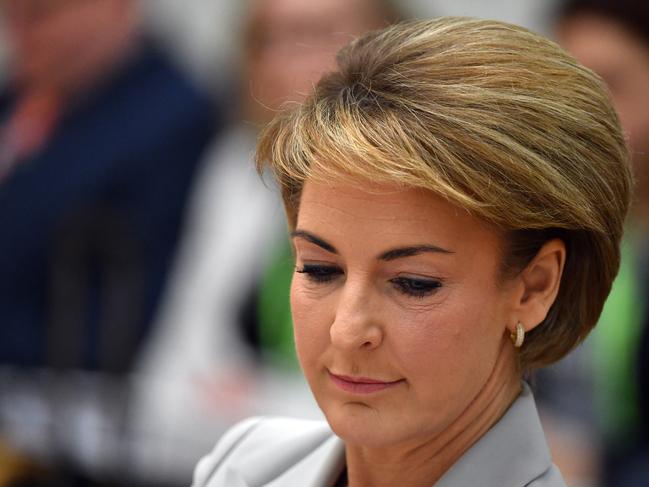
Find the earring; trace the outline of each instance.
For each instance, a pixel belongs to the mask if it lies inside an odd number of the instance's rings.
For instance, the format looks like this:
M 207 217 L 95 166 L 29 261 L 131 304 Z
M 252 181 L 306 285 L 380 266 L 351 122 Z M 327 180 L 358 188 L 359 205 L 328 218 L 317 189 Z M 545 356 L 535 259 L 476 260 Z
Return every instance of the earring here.
M 520 348 L 523 344 L 525 337 L 525 329 L 522 323 L 518 322 L 515 329 L 515 332 L 510 334 L 510 338 L 511 338 L 515 348 Z

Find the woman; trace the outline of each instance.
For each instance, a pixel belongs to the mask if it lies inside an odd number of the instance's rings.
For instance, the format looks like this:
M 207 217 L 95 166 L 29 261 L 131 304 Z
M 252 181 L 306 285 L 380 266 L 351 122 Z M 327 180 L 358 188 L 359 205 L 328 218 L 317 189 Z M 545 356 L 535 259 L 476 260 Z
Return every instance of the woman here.
M 455 17 L 401 24 L 360 38 L 338 54 L 339 70 L 324 77 L 303 105 L 274 120 L 262 135 L 258 150 L 259 167 L 272 169 L 282 189 L 296 255 L 291 301 L 298 357 L 311 389 L 329 424 L 256 418 L 235 426 L 197 467 L 194 486 L 462 486 L 560 486 L 565 485 L 549 454 L 529 388 L 520 380 L 524 374 L 561 358 L 586 336 L 598 317 L 619 264 L 619 243 L 630 196 L 631 179 L 626 149 L 617 118 L 601 81 L 552 43 L 517 26 Z

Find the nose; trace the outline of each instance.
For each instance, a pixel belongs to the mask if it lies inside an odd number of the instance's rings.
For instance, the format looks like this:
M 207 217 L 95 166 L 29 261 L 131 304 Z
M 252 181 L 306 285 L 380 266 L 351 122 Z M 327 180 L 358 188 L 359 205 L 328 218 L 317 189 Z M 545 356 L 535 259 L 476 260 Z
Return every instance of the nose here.
M 333 323 L 330 328 L 330 337 L 332 345 L 336 348 L 347 351 L 370 350 L 377 348 L 383 342 L 383 330 L 379 321 L 379 314 L 378 298 L 367 285 L 360 283 L 354 283 L 348 279 L 344 286 L 340 291 Z

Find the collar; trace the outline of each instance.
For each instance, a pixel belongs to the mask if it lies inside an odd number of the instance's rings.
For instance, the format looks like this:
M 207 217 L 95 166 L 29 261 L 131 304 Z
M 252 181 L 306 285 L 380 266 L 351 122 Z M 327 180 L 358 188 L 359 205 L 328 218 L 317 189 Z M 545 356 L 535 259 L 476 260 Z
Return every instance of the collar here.
M 500 487 L 528 485 L 531 481 L 540 476 L 553 466 L 531 390 L 527 384 L 523 382 L 523 390 L 501 419 L 452 466 L 435 485 L 435 487 L 452 487 L 474 485 L 478 482 L 483 486 L 496 486 Z

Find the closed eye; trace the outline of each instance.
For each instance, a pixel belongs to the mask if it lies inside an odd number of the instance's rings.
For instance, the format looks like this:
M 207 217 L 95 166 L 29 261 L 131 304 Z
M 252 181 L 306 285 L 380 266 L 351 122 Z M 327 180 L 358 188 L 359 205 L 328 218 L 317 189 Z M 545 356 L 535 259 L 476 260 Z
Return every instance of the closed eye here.
M 305 274 L 310 281 L 317 283 L 326 283 L 331 281 L 343 273 L 342 269 L 336 266 L 317 264 L 305 264 L 300 268 L 296 269 L 296 273 Z
M 395 289 L 405 295 L 415 297 L 422 298 L 433 294 L 437 289 L 441 288 L 442 284 L 440 280 L 408 277 L 397 277 L 390 280 Z

